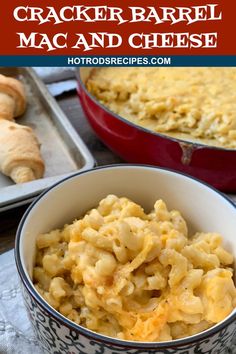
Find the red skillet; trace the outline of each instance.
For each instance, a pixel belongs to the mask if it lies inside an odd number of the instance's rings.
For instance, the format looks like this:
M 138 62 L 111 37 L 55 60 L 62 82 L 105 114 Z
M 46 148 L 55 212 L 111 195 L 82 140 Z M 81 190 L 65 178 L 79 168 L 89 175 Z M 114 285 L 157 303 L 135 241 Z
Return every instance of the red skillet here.
M 123 158 L 126 162 L 150 164 L 169 168 L 186 173 L 200 179 L 225 192 L 236 192 L 236 150 L 226 149 L 193 143 L 170 137 L 163 134 L 153 132 L 132 123 L 112 112 L 97 101 L 87 90 L 85 86 L 86 81 L 93 68 L 80 68 L 77 72 L 78 81 L 79 85 L 78 92 L 82 107 L 90 124 L 100 139 L 113 151 Z

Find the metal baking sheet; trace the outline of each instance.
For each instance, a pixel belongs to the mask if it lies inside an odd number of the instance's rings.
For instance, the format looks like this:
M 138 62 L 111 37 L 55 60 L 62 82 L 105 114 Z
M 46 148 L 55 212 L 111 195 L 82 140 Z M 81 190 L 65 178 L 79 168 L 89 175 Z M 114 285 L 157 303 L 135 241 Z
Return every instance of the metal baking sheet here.
M 19 124 L 27 125 L 33 128 L 41 145 L 41 153 L 45 163 L 45 173 L 43 178 L 38 180 L 17 185 L 9 178 L 0 173 L 0 212 L 21 205 L 30 201 L 42 191 L 62 178 L 75 172 L 88 169 L 94 167 L 94 160 L 88 149 L 72 126 L 65 115 L 47 89 L 41 80 L 34 72 L 31 68 L 0 68 L 0 74 L 6 75 L 20 79 L 23 83 L 26 89 L 27 103 L 27 109 L 24 115 L 15 121 Z

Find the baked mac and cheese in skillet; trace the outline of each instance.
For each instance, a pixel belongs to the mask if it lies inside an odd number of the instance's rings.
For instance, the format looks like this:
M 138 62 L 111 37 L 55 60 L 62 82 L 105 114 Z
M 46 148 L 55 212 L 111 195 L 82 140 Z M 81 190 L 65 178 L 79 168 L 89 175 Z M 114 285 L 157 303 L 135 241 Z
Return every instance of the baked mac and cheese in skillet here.
M 105 106 L 115 113 L 128 120 L 149 130 L 185 140 L 232 149 L 236 149 L 236 68 L 215 68 L 211 67 L 189 68 L 162 67 L 148 68 L 140 67 L 136 68 L 118 68 L 111 67 L 94 69 L 87 82 L 87 89 Z

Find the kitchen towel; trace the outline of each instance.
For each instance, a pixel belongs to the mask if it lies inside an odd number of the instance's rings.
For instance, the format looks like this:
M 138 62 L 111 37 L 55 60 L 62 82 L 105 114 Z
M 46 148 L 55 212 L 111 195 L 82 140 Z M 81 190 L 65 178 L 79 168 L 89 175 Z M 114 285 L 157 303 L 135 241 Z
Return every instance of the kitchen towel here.
M 24 305 L 22 295 L 21 296 L 20 282 L 15 264 L 14 255 L 14 251 L 12 250 L 0 256 L 0 354 L 43 354 L 39 347 L 29 320 Z
M 53 96 L 58 96 L 66 92 L 68 92 L 76 89 L 77 85 L 77 82 L 75 76 L 75 70 L 77 70 L 73 67 L 33 67 L 33 68 L 36 73 L 44 82 L 47 86 L 50 92 Z

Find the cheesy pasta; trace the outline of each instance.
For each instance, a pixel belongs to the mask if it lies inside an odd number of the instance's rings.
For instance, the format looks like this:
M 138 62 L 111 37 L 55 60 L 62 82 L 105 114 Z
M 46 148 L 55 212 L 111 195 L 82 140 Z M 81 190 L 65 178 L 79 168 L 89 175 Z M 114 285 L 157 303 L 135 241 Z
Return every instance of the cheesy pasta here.
M 180 139 L 194 141 L 198 143 L 236 149 L 236 68 L 173 68 L 169 67 L 151 68 L 111 68 L 101 68 L 94 70 L 87 82 L 87 88 L 98 100 L 112 111 L 132 122 L 155 132 L 163 133 Z
M 37 290 L 49 304 L 69 319 L 91 330 L 116 338 L 135 341 L 163 341 L 185 337 L 202 331 L 221 321 L 232 312 L 236 304 L 236 290 L 233 280 L 233 256 L 222 247 L 222 239 L 219 234 L 199 232 L 190 238 L 186 223 L 178 210 L 169 211 L 162 200 L 157 200 L 152 211 L 148 215 L 141 206 L 126 198 L 109 195 L 101 201 L 97 208 L 89 211 L 86 215 L 61 229 L 38 235 L 36 258 L 33 274 L 33 279 Z

